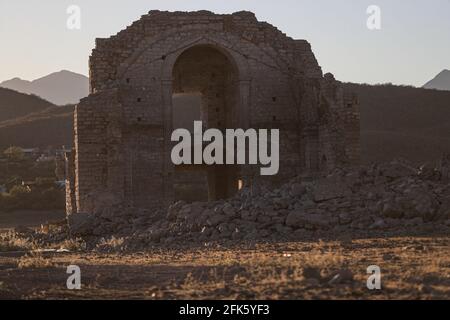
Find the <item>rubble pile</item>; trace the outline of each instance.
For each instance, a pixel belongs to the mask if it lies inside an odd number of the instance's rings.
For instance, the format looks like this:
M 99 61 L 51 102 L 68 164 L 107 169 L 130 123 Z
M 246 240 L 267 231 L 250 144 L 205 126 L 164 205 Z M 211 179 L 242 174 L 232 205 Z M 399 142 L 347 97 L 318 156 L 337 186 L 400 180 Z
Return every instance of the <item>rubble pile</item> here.
M 424 166 L 417 169 L 405 162 L 395 161 L 391 163 L 348 169 L 336 169 L 326 176 L 316 179 L 296 178 L 275 190 L 265 189 L 256 190 L 244 189 L 233 198 L 209 203 L 195 203 L 189 204 L 181 201 L 174 204 L 165 211 L 153 212 L 131 208 L 107 208 L 94 214 L 72 215 L 69 219 L 72 235 L 77 236 L 102 236 L 109 235 L 130 236 L 131 241 L 142 245 L 217 241 L 292 240 L 313 236 L 342 235 L 368 235 L 375 232 L 399 234 L 413 230 L 433 233 L 438 232 L 450 233 L 450 186 L 448 165 L 435 168 Z

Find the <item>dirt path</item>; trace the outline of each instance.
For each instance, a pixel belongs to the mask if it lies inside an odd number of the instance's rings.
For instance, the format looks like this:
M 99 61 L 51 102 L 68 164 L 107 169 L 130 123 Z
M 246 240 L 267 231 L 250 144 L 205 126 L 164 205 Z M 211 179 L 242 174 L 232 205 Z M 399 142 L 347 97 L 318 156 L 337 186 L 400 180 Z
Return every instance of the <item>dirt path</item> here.
M 74 253 L 25 256 L 19 253 L 0 253 L 0 298 L 53 299 L 81 298 L 86 299 L 183 299 L 379 299 L 383 298 L 408 299 L 450 299 L 450 237 L 434 238 L 398 238 L 361 240 L 342 242 L 309 242 L 261 245 L 232 248 L 209 248 L 186 250 L 157 250 L 141 253 Z M 81 267 L 82 290 L 72 291 L 66 288 L 66 267 L 73 264 Z M 382 290 L 372 291 L 367 289 L 367 268 L 371 265 L 378 265 L 381 269 Z

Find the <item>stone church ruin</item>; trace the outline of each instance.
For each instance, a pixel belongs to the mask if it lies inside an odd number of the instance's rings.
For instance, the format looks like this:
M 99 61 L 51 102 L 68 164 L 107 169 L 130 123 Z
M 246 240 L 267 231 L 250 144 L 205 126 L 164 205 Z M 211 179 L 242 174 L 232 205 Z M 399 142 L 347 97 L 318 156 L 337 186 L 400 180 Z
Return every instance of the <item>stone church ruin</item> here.
M 258 21 L 253 13 L 247 12 L 220 15 L 205 11 L 193 12 L 169 12 L 151 11 L 126 29 L 107 39 L 97 39 L 90 60 L 90 95 L 76 106 L 74 127 L 75 135 L 74 151 L 67 160 L 67 169 L 70 178 L 67 182 L 67 214 L 94 212 L 101 207 L 125 206 L 146 209 L 168 206 L 178 200 L 195 201 L 210 201 L 232 197 L 242 187 L 262 184 L 278 185 L 296 176 L 318 173 L 339 166 L 359 163 L 359 116 L 358 101 L 354 94 L 345 91 L 332 74 L 323 74 L 307 40 L 293 40 L 268 23 Z M 202 121 L 205 128 L 280 129 L 280 172 L 274 177 L 262 177 L 258 166 L 250 165 L 174 166 L 169 155 L 174 144 L 170 138 L 174 129 L 191 126 L 195 120 Z

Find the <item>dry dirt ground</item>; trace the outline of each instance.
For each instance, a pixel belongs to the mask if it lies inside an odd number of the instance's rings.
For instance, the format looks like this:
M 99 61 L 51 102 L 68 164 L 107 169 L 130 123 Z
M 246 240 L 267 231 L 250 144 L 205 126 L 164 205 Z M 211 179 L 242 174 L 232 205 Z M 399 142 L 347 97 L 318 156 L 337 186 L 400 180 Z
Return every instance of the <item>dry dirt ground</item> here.
M 242 245 L 228 248 L 216 246 L 186 249 L 153 249 L 146 252 L 112 252 L 40 253 L 6 252 L 0 253 L 0 298 L 7 299 L 290 299 L 450 299 L 450 237 L 406 237 L 351 240 Z M 66 288 L 66 268 L 70 265 L 78 265 L 81 269 L 82 290 L 72 291 Z M 371 265 L 378 265 L 381 269 L 382 290 L 377 291 L 367 290 L 367 268 Z

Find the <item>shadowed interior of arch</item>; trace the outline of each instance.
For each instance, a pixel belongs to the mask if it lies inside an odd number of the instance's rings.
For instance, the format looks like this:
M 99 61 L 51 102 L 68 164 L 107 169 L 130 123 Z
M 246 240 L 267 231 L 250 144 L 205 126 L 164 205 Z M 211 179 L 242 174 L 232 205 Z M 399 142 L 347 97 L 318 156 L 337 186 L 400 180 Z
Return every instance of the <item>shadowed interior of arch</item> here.
M 238 96 L 238 77 L 233 64 L 221 51 L 211 46 L 200 45 L 188 49 L 179 56 L 173 68 L 173 95 L 172 104 L 173 112 L 172 120 L 174 129 L 184 128 L 192 132 L 194 121 L 199 120 L 203 122 L 204 129 L 215 128 L 223 130 L 236 127 L 237 121 L 237 112 L 236 108 Z M 175 168 L 174 188 L 175 200 L 184 200 L 190 202 L 224 199 L 232 196 L 239 189 L 239 181 L 238 172 L 236 166 L 216 165 L 212 166 L 198 165 L 182 165 Z

